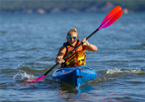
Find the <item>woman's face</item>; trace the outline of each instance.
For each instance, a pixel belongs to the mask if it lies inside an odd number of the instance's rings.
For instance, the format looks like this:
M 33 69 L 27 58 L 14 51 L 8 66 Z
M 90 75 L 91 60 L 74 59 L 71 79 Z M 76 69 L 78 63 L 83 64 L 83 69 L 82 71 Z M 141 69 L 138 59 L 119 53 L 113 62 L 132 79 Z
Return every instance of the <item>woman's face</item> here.
M 78 34 L 75 32 L 70 32 L 67 36 L 67 40 L 71 46 L 75 46 L 77 42 L 78 38 Z

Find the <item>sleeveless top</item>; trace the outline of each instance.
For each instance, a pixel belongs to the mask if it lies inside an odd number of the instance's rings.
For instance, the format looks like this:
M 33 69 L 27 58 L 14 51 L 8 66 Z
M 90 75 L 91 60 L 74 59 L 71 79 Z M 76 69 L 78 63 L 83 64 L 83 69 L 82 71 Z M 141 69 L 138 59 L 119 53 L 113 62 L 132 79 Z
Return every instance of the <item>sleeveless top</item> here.
M 61 64 L 61 67 L 70 67 L 85 66 L 86 64 L 86 57 L 85 50 L 82 44 L 80 47 L 79 47 L 71 54 L 65 59 L 65 62 Z M 78 41 L 75 47 L 72 46 L 67 42 L 62 45 L 66 47 L 66 51 L 65 56 L 79 45 L 81 42 Z

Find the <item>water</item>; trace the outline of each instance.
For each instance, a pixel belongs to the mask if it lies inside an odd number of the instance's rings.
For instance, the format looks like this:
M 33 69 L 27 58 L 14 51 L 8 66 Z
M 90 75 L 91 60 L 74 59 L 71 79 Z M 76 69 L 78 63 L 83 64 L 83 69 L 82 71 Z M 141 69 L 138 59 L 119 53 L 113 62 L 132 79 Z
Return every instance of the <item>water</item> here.
M 90 43 L 94 44 L 98 47 L 98 51 L 94 52 L 90 52 L 86 51 L 87 55 L 87 66 L 91 67 L 96 71 L 98 75 L 96 79 L 90 81 L 85 84 L 78 90 L 77 90 L 71 86 L 64 83 L 56 82 L 51 79 L 51 76 L 54 70 L 45 77 L 42 81 L 35 83 L 21 85 L 18 83 L 24 82 L 29 79 L 33 79 L 38 77 L 42 75 L 55 64 L 54 60 L 60 47 L 66 40 L 66 34 L 69 29 L 73 28 L 77 28 L 79 35 L 80 40 L 92 33 L 96 29 L 97 29 L 107 14 L 108 13 L 80 13 L 78 14 L 46 14 L 42 15 L 36 14 L 4 14 L 0 15 L 0 101 L 38 101 L 57 102 L 59 101 L 64 102 L 68 102 L 72 101 L 77 102 L 102 102 L 100 101 L 107 102 L 140 102 L 145 101 L 145 18 L 145 14 L 141 13 L 123 14 L 121 18 L 116 22 L 107 28 L 103 28 L 92 37 L 89 40 Z

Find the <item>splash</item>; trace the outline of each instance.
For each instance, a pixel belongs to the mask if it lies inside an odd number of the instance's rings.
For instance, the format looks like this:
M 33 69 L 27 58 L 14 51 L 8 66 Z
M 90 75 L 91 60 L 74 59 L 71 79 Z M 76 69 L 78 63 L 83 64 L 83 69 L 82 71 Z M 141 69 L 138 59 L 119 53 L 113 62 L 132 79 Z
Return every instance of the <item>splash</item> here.
M 131 70 L 131 73 L 140 74 L 145 74 L 145 71 L 144 71 L 140 69 L 136 70 Z
M 125 69 L 120 69 L 114 68 L 116 69 L 108 69 L 106 73 L 106 74 L 110 74 L 123 73 L 129 73 L 140 74 L 144 74 L 145 72 L 145 71 L 143 71 L 140 69 L 129 70 Z
M 118 73 L 127 72 L 129 71 L 123 71 L 120 69 L 114 68 L 116 69 L 108 69 L 106 73 L 107 74 L 113 74 Z
M 13 76 L 13 80 L 18 81 L 26 80 L 30 80 L 34 79 L 34 76 L 32 75 L 30 75 L 25 72 L 20 70 L 17 74 Z

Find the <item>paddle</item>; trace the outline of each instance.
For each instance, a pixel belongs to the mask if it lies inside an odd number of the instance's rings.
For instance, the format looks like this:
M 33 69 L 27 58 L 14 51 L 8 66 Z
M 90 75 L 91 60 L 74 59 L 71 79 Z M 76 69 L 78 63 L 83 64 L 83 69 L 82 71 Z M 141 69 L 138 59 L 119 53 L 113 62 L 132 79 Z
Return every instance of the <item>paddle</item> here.
M 116 7 L 108 13 L 108 14 L 104 19 L 100 26 L 91 34 L 86 38 L 87 40 L 99 30 L 103 28 L 105 28 L 109 26 L 113 23 L 122 15 L 123 11 L 121 7 L 119 6 Z M 31 82 L 36 82 L 41 80 L 51 71 L 57 66 L 60 64 L 58 63 L 57 63 L 45 73 L 40 77 L 33 80 L 29 80 L 27 81 L 28 83 Z M 71 54 L 80 46 L 84 43 L 82 42 L 74 49 L 66 56 L 63 58 L 65 59 Z

